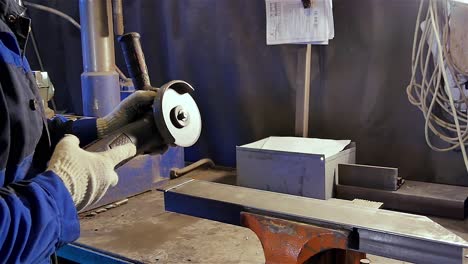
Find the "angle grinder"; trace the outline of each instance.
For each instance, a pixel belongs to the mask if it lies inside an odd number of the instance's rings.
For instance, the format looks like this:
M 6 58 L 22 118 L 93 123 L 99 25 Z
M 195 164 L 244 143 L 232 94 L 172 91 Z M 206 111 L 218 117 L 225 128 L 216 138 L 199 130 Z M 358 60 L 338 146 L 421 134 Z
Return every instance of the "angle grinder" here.
M 127 125 L 107 136 L 92 143 L 85 147 L 86 150 L 96 152 L 105 151 L 113 148 L 117 146 L 129 143 L 135 144 L 137 151 L 137 155 L 144 154 L 162 154 L 168 150 L 169 146 L 174 146 L 189 147 L 196 143 L 201 133 L 201 118 L 199 110 L 196 103 L 190 94 L 194 90 L 192 86 L 184 81 L 176 80 L 168 82 L 158 89 L 151 86 L 147 68 L 141 46 L 139 33 L 132 32 L 121 36 L 119 39 L 123 52 L 127 68 L 136 90 L 154 90 L 157 94 L 152 106 L 152 110 L 144 114 L 142 118 Z M 116 166 L 124 165 L 125 161 Z

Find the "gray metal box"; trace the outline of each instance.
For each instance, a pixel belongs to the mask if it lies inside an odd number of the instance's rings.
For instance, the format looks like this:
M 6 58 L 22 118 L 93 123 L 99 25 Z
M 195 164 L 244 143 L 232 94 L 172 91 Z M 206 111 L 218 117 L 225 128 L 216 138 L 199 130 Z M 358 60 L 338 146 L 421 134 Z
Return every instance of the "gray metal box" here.
M 236 147 L 237 169 L 237 184 L 240 186 L 295 195 L 320 199 L 328 199 L 333 197 L 334 191 L 334 187 L 337 181 L 335 177 L 335 172 L 339 163 L 355 163 L 356 144 L 353 141 L 340 152 L 327 158 L 323 155 L 319 154 L 309 154 L 281 151 L 261 149 L 261 148 L 268 138 L 250 144 Z

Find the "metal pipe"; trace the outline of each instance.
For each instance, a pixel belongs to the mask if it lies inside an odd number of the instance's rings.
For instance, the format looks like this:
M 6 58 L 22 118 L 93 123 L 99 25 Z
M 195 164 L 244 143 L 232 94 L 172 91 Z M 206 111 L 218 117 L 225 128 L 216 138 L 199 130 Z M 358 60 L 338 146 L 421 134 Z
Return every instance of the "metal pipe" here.
M 110 14 L 111 6 L 111 2 L 107 0 L 80 0 L 80 16 L 83 56 L 83 64 L 85 72 L 100 72 L 113 71 L 115 63 L 114 50 L 114 37 L 112 27 L 112 15 Z
M 118 36 L 123 35 L 124 33 L 123 14 L 123 9 L 122 0 L 113 0 L 112 2 L 114 26 L 114 34 Z
M 110 0 L 80 0 L 80 14 L 83 66 L 84 71 L 81 77 L 83 97 L 83 109 L 84 115 L 101 117 L 111 112 L 120 100 L 120 89 L 119 85 L 118 74 L 115 70 L 114 37 L 113 30 L 112 7 Z
M 213 161 L 211 159 L 205 158 L 191 164 L 183 168 L 177 169 L 179 168 L 172 168 L 170 171 L 170 178 L 173 179 L 180 177 L 201 167 L 201 166 L 208 165 L 208 167 L 214 167 L 215 165 Z

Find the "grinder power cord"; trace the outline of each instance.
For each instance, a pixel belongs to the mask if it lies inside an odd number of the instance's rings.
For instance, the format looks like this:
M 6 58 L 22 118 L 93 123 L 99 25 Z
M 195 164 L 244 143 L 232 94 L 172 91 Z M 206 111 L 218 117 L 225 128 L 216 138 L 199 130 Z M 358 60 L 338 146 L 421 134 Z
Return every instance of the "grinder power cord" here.
M 118 181 L 118 176 L 114 170 L 115 166 L 124 160 L 133 157 L 136 153 L 135 145 L 131 144 L 127 144 L 102 152 L 89 152 L 80 148 L 79 143 L 79 139 L 73 135 L 66 135 L 57 145 L 49 163 L 48 170 L 53 172 L 59 176 L 70 193 L 78 211 L 80 211 L 100 200 L 109 188 L 116 185 Z

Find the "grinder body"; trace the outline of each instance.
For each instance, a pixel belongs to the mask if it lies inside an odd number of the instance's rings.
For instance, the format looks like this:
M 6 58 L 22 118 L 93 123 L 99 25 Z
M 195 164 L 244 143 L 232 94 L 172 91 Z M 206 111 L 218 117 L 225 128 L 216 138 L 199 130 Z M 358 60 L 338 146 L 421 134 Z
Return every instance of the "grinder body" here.
M 114 147 L 131 143 L 135 145 L 137 150 L 137 155 L 143 154 L 164 153 L 168 148 L 168 146 L 160 135 L 157 129 L 154 120 L 153 112 L 147 112 L 142 118 L 127 125 L 119 129 L 102 139 L 96 141 L 85 147 L 86 150 L 94 152 L 99 152 L 108 150 L 114 148 Z

